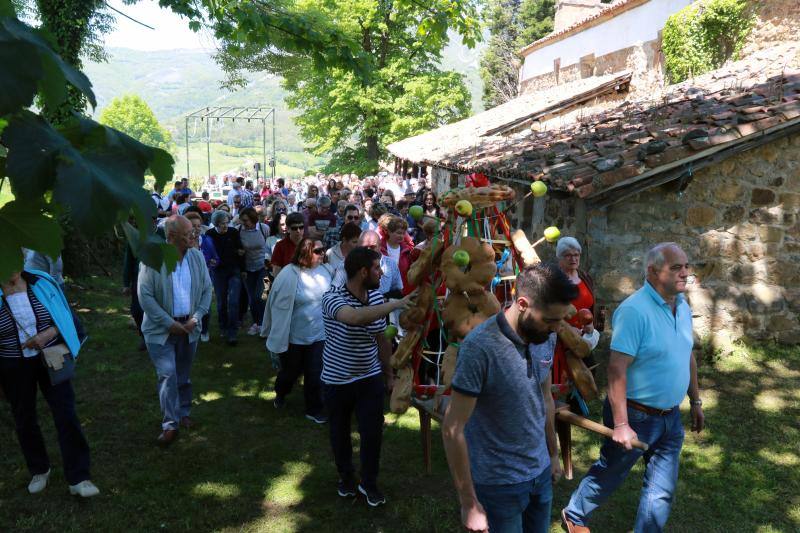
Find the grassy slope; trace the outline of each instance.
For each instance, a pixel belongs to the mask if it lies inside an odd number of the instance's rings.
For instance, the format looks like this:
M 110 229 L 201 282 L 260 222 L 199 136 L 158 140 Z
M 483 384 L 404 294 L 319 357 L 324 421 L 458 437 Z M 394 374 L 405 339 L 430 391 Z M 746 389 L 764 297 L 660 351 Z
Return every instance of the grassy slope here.
M 118 283 L 95 277 L 71 295 L 93 335 L 80 361 L 76 386 L 79 412 L 92 449 L 94 479 L 104 492 L 91 502 L 79 502 L 67 495 L 50 415 L 40 399 L 41 422 L 55 467 L 50 486 L 42 496 L 32 497 L 25 492 L 28 475 L 11 428 L 8 408 L 0 409 L 0 530 L 31 531 L 149 531 L 164 529 L 184 531 L 355 532 L 449 532 L 458 531 L 456 503 L 438 433 L 434 430 L 433 475 L 422 473 L 417 417 L 413 410 L 402 416 L 386 415 L 381 482 L 390 504 L 374 511 L 361 500 L 341 500 L 334 492 L 335 473 L 324 427 L 315 426 L 302 418 L 302 394 L 295 390 L 285 411 L 276 412 L 272 406 L 274 376 L 259 340 L 246 337 L 233 351 L 222 346 L 212 321 L 213 343 L 201 345 L 193 373 L 196 418 L 201 428 L 182 435 L 173 447 L 165 452 L 153 445 L 160 421 L 153 369 L 145 353 L 136 351 L 136 336 L 128 326 L 124 299 L 119 294 Z M 765 347 L 740 351 L 731 357 L 700 367 L 709 429 L 701 435 L 686 435 L 678 497 L 669 526 L 670 531 L 787 532 L 800 530 L 800 433 L 797 422 L 800 411 L 800 355 L 796 349 Z M 595 515 L 595 532 L 630 531 L 643 472 L 639 465 L 613 498 Z M 579 477 L 597 456 L 599 440 L 580 429 L 575 429 L 575 471 Z M 561 482 L 556 488 L 554 511 L 564 506 L 577 480 Z

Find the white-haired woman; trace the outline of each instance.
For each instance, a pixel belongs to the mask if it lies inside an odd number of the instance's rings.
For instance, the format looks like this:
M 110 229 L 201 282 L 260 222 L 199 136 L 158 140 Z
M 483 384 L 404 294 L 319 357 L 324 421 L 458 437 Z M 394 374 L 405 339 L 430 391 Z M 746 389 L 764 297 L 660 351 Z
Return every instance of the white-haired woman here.
M 573 237 L 566 236 L 559 239 L 556 248 L 556 254 L 560 268 L 578 288 L 578 296 L 571 302 L 577 310 L 588 309 L 594 314 L 595 307 L 594 286 L 593 280 L 589 274 L 579 269 L 582 250 L 580 243 Z M 553 367 L 553 384 L 563 384 L 569 377 L 566 361 L 566 349 L 560 338 L 556 345 Z M 592 333 L 594 326 L 590 324 L 586 326 L 581 326 L 577 314 L 566 322 L 579 329 L 583 329 L 583 334 Z M 585 362 L 589 366 L 594 366 L 590 355 Z

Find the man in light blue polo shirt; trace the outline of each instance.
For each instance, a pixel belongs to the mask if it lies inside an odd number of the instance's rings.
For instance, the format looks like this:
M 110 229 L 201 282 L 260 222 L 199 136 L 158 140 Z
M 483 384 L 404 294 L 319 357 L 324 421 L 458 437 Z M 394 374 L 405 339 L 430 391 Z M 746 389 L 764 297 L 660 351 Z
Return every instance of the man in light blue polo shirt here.
M 562 518 L 569 533 L 586 533 L 589 515 L 606 500 L 623 481 L 635 463 L 643 456 L 646 464 L 644 481 L 634 528 L 635 533 L 661 532 L 668 519 L 677 484 L 680 453 L 684 437 L 679 406 L 687 392 L 691 401 L 692 429 L 698 432 L 703 429 L 704 417 L 698 387 L 695 359 L 692 354 L 693 339 L 691 311 L 683 294 L 689 273 L 688 257 L 676 243 L 661 243 L 652 248 L 646 255 L 646 281 L 644 286 L 624 301 L 614 313 L 611 352 L 608 368 L 608 397 L 604 406 L 604 424 L 613 430 L 613 439 L 606 439 L 601 449 L 599 459 L 591 468 L 571 497 L 569 504 L 562 512 Z M 649 445 L 647 452 L 632 448 L 631 442 L 637 438 Z

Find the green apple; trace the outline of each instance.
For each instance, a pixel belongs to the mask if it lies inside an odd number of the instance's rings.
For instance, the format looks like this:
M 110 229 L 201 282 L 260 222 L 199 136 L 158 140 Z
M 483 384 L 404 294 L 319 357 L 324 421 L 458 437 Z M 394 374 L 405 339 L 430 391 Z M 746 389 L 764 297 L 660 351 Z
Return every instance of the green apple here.
M 531 185 L 531 190 L 534 197 L 541 197 L 546 194 L 548 189 L 546 184 L 541 181 L 534 181 Z
M 398 331 L 397 327 L 393 325 L 389 325 L 384 331 L 384 335 L 386 339 L 390 340 L 396 337 L 398 333 Z
M 418 221 L 423 217 L 424 213 L 423 207 L 419 205 L 414 205 L 409 208 L 409 213 L 414 220 Z
M 467 200 L 461 200 L 456 203 L 455 208 L 456 212 L 463 217 L 467 217 L 471 215 L 473 211 L 473 207 L 471 203 Z
M 463 268 L 467 266 L 470 262 L 470 258 L 469 253 L 464 250 L 456 250 L 453 255 L 453 260 L 456 265 Z
M 548 243 L 552 243 L 557 241 L 560 236 L 560 229 L 554 226 L 550 226 L 544 230 L 544 236 Z

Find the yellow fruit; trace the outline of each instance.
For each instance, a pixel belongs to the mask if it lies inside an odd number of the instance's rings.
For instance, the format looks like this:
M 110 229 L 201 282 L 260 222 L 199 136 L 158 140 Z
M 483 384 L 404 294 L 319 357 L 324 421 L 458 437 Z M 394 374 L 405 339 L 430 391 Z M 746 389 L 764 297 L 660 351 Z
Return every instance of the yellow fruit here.
M 550 226 L 544 230 L 544 236 L 547 241 L 551 243 L 557 241 L 560 236 L 560 229 L 554 226 Z
M 471 203 L 467 200 L 461 200 L 456 203 L 455 208 L 456 212 L 463 217 L 467 217 L 471 215 L 473 211 L 473 207 Z
M 534 197 L 541 197 L 546 194 L 548 189 L 546 184 L 541 181 L 534 181 L 531 185 L 531 190 Z

